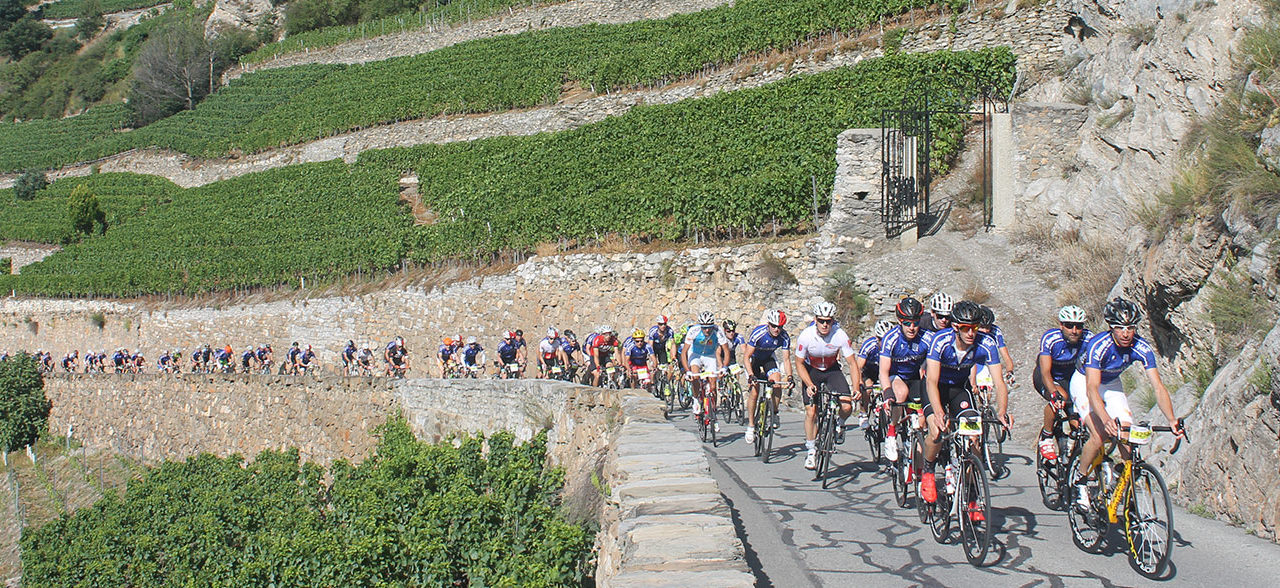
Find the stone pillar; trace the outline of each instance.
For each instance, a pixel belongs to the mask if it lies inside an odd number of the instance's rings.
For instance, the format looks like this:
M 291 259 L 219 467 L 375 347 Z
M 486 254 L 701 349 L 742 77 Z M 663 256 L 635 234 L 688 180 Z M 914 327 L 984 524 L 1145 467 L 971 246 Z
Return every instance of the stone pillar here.
M 1015 147 L 1014 143 L 1012 119 L 1010 113 L 996 113 L 991 115 L 992 137 L 992 172 L 993 224 L 998 229 L 1007 229 L 1013 226 L 1016 216 L 1016 204 L 1015 183 L 1016 171 L 1014 159 Z

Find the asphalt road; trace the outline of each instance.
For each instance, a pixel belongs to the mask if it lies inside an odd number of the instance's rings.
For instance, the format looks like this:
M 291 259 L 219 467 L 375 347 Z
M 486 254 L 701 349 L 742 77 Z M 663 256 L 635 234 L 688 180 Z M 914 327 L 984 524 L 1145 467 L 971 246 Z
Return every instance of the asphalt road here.
M 804 451 L 800 412 L 784 411 L 772 461 L 766 465 L 755 458 L 738 425 L 723 425 L 719 447 L 706 446 L 714 476 L 733 510 L 739 535 L 747 549 L 747 558 L 760 586 L 800 587 L 805 586 L 1130 586 L 1158 584 L 1142 577 L 1130 567 L 1124 552 L 1113 548 L 1096 555 L 1082 552 L 1073 544 L 1066 515 L 1042 505 L 1030 449 L 1005 446 L 1011 475 L 991 484 L 995 544 L 984 568 L 975 568 L 966 561 L 961 544 L 938 544 L 913 510 L 896 506 L 889 477 L 870 463 L 868 444 L 860 431 L 852 428 L 834 458 L 834 487 L 824 490 L 803 467 Z M 1223 523 L 1196 516 L 1175 506 L 1172 566 L 1165 584 L 1181 586 L 1275 586 L 1280 569 L 1280 545 L 1261 540 Z M 669 417 L 683 429 L 697 431 L 687 412 L 678 412 Z

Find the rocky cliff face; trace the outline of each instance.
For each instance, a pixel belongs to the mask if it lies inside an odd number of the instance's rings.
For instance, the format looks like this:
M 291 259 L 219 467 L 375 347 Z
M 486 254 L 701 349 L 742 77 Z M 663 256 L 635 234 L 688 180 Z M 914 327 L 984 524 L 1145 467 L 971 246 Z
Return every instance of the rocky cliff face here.
M 1023 80 L 1027 102 L 1065 102 L 1086 105 L 1089 117 L 1079 129 L 1061 129 L 1073 135 L 1074 151 L 1058 163 L 1063 171 L 1056 177 L 1046 177 L 1025 186 L 1029 212 L 1049 216 L 1057 232 L 1079 231 L 1085 238 L 1120 236 L 1133 221 L 1134 214 L 1160 190 L 1166 189 L 1179 167 L 1179 153 L 1184 135 L 1196 117 L 1211 114 L 1232 76 L 1231 52 L 1247 26 L 1261 18 L 1259 8 L 1245 0 L 1057 0 L 1063 10 L 1073 15 L 1064 29 L 1070 34 L 1055 70 Z
M 205 33 L 207 37 L 214 37 L 230 29 L 241 29 L 253 31 L 261 24 L 279 16 L 282 12 L 274 8 L 269 0 L 214 0 L 214 7 L 205 23 Z

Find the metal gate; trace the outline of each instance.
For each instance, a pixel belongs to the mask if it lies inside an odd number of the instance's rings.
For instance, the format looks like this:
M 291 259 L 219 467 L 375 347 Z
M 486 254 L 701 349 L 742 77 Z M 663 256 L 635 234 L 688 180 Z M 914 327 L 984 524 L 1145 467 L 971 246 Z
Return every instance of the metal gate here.
M 902 108 L 882 110 L 882 140 L 881 215 L 887 238 L 895 238 L 910 230 L 915 230 L 918 238 L 938 231 L 949 212 L 951 202 L 942 207 L 932 207 L 931 197 L 932 173 L 932 155 L 935 116 L 960 117 L 968 124 L 977 123 L 981 129 L 980 176 L 979 197 L 982 201 L 984 227 L 991 227 L 993 212 L 991 114 L 1008 111 L 1008 98 L 995 94 L 989 87 L 981 92 L 977 101 L 978 108 L 968 99 L 943 100 L 935 106 L 926 84 L 912 84 L 926 89 L 912 103 L 911 98 L 904 99 Z

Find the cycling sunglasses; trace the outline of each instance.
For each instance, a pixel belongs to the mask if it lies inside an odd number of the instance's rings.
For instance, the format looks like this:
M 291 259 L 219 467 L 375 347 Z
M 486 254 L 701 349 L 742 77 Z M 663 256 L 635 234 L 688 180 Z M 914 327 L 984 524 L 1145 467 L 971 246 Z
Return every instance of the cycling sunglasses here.
M 978 328 L 978 324 L 971 324 L 957 323 L 953 325 L 955 330 L 962 332 L 975 332 Z
M 1078 330 L 1083 330 L 1085 324 L 1076 322 L 1060 322 L 1061 327 L 1065 329 Z
M 771 329 L 779 329 L 782 327 L 779 325 L 771 324 L 767 324 L 767 327 Z
M 815 318 L 815 323 L 819 324 L 826 325 L 834 323 L 834 318 L 821 319 L 823 318 Z
M 915 327 L 919 325 L 919 321 L 913 320 L 899 320 L 900 325 L 907 327 Z
M 1136 331 L 1138 325 L 1134 324 L 1126 325 L 1117 324 L 1109 325 L 1110 329 L 1117 329 L 1132 330 Z

